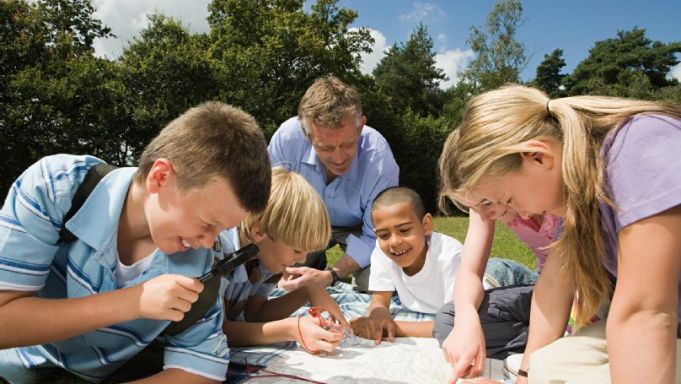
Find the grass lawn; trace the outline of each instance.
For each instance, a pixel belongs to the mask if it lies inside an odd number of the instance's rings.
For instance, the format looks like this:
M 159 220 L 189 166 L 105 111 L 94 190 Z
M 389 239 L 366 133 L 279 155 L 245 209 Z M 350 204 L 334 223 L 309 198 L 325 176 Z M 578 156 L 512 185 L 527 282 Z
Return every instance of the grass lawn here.
M 514 235 L 504 224 L 497 224 L 491 254 L 494 257 L 500 257 L 514 260 L 532 269 L 535 269 L 535 259 L 530 250 L 521 242 Z M 435 231 L 446 234 L 462 242 L 464 241 L 468 225 L 468 217 L 434 217 L 434 223 Z M 328 265 L 332 265 L 340 258 L 342 254 L 339 247 L 335 247 L 327 251 Z

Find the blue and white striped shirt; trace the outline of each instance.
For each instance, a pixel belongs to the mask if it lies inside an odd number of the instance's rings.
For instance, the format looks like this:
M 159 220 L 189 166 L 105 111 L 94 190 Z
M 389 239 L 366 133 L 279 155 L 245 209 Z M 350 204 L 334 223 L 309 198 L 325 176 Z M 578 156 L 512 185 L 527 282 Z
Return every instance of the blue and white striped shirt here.
M 67 222 L 67 227 L 78 239 L 71 243 L 59 243 L 59 233 L 63 218 L 70 208 L 74 194 L 90 168 L 102 161 L 92 156 L 54 155 L 42 159 L 27 169 L 12 186 L 0 214 L 0 290 L 35 291 L 40 298 L 74 298 L 116 290 L 117 283 L 114 273 L 117 261 L 117 234 L 119 218 L 136 168 L 120 168 L 110 173 L 101 180 L 77 213 Z M 89 381 L 100 381 L 144 348 L 160 335 L 170 321 L 137 319 L 119 324 L 115 324 L 62 341 L 17 349 L 25 367 L 59 366 Z M 221 327 L 223 318 L 220 299 L 194 326 L 177 336 L 165 336 L 164 368 L 177 368 L 215 380 L 225 380 L 229 356 L 226 339 Z M 198 276 L 211 268 L 214 253 L 206 248 L 168 255 L 156 250 L 152 262 L 142 275 L 125 284 L 131 286 L 168 273 Z

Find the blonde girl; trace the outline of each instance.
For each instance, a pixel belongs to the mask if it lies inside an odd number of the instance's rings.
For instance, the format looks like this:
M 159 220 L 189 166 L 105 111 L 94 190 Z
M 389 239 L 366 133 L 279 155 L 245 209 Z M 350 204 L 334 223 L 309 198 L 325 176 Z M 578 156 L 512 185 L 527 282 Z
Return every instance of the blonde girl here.
M 509 86 L 474 97 L 466 107 L 461 125 L 451 134 L 444 147 L 441 162 L 443 193 L 456 202 L 474 200 L 468 207 L 479 212 L 507 207 L 524 217 L 550 213 L 564 218 L 562 233 L 554 244 L 533 293 L 529 337 L 521 368 L 529 373 L 529 382 L 642 382 L 673 383 L 679 363 L 677 337 L 681 260 L 681 113 L 680 107 L 656 102 L 603 97 L 581 96 L 551 100 L 539 90 L 521 86 Z M 607 320 L 587 327 L 575 336 L 556 341 L 563 333 L 575 291 L 579 302 L 576 328 L 583 327 L 602 301 L 613 295 Z M 476 357 L 452 352 L 449 357 L 453 365 L 470 364 Z M 610 284 L 609 273 L 618 278 L 615 287 Z

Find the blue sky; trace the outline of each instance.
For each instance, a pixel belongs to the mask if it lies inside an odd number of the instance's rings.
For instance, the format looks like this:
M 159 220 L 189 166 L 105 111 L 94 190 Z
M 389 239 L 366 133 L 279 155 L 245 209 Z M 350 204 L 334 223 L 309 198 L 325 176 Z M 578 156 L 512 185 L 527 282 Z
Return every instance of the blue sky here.
M 523 43 L 530 58 L 528 66 L 522 74 L 522 80 L 534 79 L 536 68 L 546 55 L 557 48 L 563 49 L 566 66 L 564 70 L 569 72 L 582 60 L 586 58 L 589 50 L 596 41 L 615 37 L 618 30 L 629 30 L 636 26 L 645 28 L 648 38 L 664 42 L 681 41 L 681 0 L 618 1 L 612 0 L 571 0 L 567 1 L 539 0 L 524 0 L 523 5 L 523 21 L 518 30 L 518 40 Z M 464 52 L 469 48 L 466 41 L 470 34 L 470 26 L 483 26 L 487 15 L 497 1 L 487 0 L 463 1 L 459 0 L 417 1 L 395 0 L 340 0 L 341 5 L 358 11 L 359 15 L 354 24 L 382 32 L 387 45 L 406 41 L 418 22 L 424 22 L 433 38 L 435 51 L 442 56 L 447 52 Z M 677 68 L 679 72 L 676 77 L 681 79 L 681 68 Z
M 530 60 L 521 76 L 523 80 L 532 80 L 537 66 L 545 55 L 557 48 L 563 49 L 566 63 L 565 71 L 570 72 L 582 60 L 588 56 L 588 52 L 595 42 L 616 36 L 617 30 L 629 30 L 636 26 L 645 28 L 648 39 L 665 42 L 681 41 L 681 0 L 650 0 L 646 1 L 604 0 L 524 0 L 523 5 L 523 20 L 518 29 L 518 40 L 524 44 Z M 398 0 L 339 0 L 339 6 L 357 10 L 359 15 L 353 26 L 370 28 L 376 41 L 373 53 L 364 57 L 363 72 L 370 72 L 383 55 L 383 51 L 395 43 L 405 42 L 419 22 L 426 25 L 434 41 L 437 63 L 450 78 L 449 85 L 456 81 L 456 72 L 464 68 L 472 54 L 466 42 L 472 26 L 483 26 L 486 18 L 496 1 L 490 0 L 440 0 L 420 1 Z M 206 21 L 208 0 L 92 0 L 97 10 L 95 15 L 104 21 L 120 38 L 95 41 L 96 55 L 113 58 L 120 53 L 124 44 L 146 26 L 146 14 L 161 13 L 180 19 L 195 32 L 206 32 L 208 28 Z M 681 79 L 681 64 L 672 70 L 674 78 Z M 306 0 L 306 10 L 313 1 Z

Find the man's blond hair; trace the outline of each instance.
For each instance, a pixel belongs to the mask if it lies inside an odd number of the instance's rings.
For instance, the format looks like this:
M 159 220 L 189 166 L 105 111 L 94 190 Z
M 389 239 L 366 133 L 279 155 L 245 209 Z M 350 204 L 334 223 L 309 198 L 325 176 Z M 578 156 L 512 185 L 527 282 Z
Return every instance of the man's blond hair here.
M 245 210 L 256 212 L 262 210 L 267 202 L 271 179 L 271 167 L 268 156 L 266 140 L 254 117 L 238 108 L 218 102 L 206 102 L 189 110 L 169 123 L 151 142 L 143 151 L 135 178 L 135 182 L 144 183 L 155 161 L 161 158 L 166 158 L 171 162 L 177 175 L 178 188 L 185 191 L 194 188 L 200 188 L 216 178 L 222 178 L 229 183 L 240 204 Z
M 261 231 L 274 241 L 278 240 L 293 248 L 307 253 L 325 249 L 331 237 L 331 229 L 330 220 L 325 206 L 315 189 L 300 175 L 281 167 L 274 167 L 272 171 L 272 179 L 270 196 L 266 208 L 262 212 L 249 214 L 240 225 L 240 229 L 248 238 L 252 238 L 251 231 L 254 224 L 259 222 Z
M 340 128 L 347 117 L 351 116 L 355 117 L 357 127 L 360 128 L 360 124 L 362 113 L 362 103 L 359 94 L 355 88 L 344 83 L 336 77 L 328 76 L 317 80 L 310 86 L 299 103 L 298 112 L 298 116 L 305 134 L 309 136 L 310 126 L 311 123 L 316 126 L 331 129 L 335 129 Z

